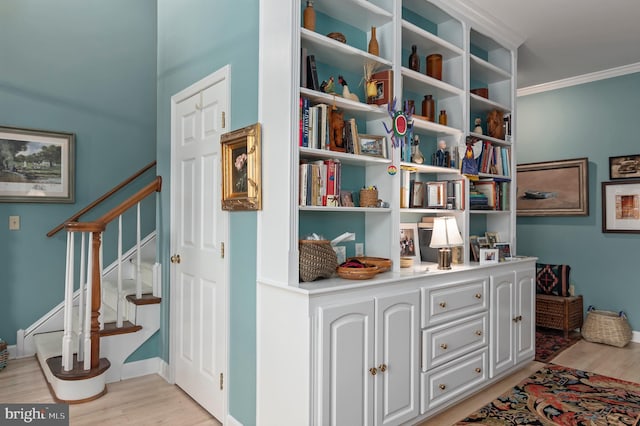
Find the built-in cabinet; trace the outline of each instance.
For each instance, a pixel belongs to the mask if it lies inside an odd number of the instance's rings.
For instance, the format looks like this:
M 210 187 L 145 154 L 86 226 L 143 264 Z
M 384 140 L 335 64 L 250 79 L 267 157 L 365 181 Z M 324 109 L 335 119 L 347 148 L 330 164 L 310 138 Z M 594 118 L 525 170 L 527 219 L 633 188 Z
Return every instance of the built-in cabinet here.
M 284 2 L 265 0 L 261 9 L 260 117 L 263 133 L 262 190 L 269 195 L 258 215 L 257 368 L 257 424 L 337 424 L 397 425 L 423 420 L 504 376 L 533 358 L 533 273 L 535 259 L 518 259 L 493 265 L 481 265 L 470 260 L 469 235 L 494 232 L 516 252 L 515 217 L 515 181 L 513 173 L 480 173 L 480 180 L 507 182 L 504 209 L 478 210 L 471 207 L 469 191 L 472 181 L 458 169 L 469 136 L 509 151 L 509 170 L 515 170 L 515 138 L 491 138 L 474 131 L 474 120 L 495 109 L 510 115 L 511 128 L 515 127 L 515 79 L 517 40 L 504 28 L 460 0 L 315 0 L 316 28 L 312 31 L 301 26 L 305 1 Z M 418 164 L 389 143 L 383 157 L 336 151 L 301 145 L 301 101 L 336 108 L 357 124 L 358 133 L 391 138 L 387 132 L 392 120 L 386 105 L 367 104 L 362 79 L 365 65 L 391 73 L 390 87 L 399 110 L 406 100 L 414 100 L 413 134 L 419 137 L 424 164 Z M 363 282 L 333 278 L 307 283 L 300 283 L 298 240 L 315 231 L 331 239 L 345 232 L 356 232 L 356 243 L 364 244 L 364 255 L 391 258 L 393 269 Z M 437 270 L 434 264 L 419 264 L 412 268 L 400 268 L 400 223 L 419 222 L 423 216 L 454 215 L 464 240 L 463 260 L 449 271 Z M 337 160 L 342 165 L 341 188 L 354 194 L 354 206 L 301 203 L 301 164 Z M 463 182 L 460 204 L 435 208 L 401 207 L 402 172 L 408 168 L 413 182 L 454 181 Z M 336 95 L 309 87 L 303 80 L 304 54 L 314 56 L 319 83 L 333 75 Z M 423 96 L 432 95 L 437 113 L 446 109 L 446 125 L 420 118 Z M 360 207 L 356 195 L 361 188 L 375 186 L 382 204 L 375 207 Z M 438 142 L 443 140 L 453 161 L 448 168 L 430 164 Z M 442 79 L 425 75 L 427 54 L 443 55 Z M 416 45 L 422 67 L 418 72 L 407 67 L 412 45 Z M 379 47 L 378 56 L 366 50 L 374 27 Z M 342 75 L 357 98 L 344 96 L 337 76 Z M 326 35 L 338 31 L 346 37 L 345 44 Z M 470 91 L 475 88 L 488 89 L 487 98 Z M 347 256 L 355 255 L 353 243 L 347 244 Z

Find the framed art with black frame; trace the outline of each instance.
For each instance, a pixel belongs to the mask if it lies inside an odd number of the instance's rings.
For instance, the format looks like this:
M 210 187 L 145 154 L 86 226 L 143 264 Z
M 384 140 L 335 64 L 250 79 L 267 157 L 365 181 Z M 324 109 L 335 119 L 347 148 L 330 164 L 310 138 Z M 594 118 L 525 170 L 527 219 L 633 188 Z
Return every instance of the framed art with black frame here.
M 602 195 L 602 233 L 640 233 L 640 180 L 629 181 L 601 182 Z

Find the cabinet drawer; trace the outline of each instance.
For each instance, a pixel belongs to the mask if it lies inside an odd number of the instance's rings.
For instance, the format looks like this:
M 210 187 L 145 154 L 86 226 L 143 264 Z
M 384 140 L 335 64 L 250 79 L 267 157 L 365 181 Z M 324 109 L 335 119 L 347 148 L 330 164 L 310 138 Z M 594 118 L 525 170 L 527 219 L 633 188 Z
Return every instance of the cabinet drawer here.
M 422 288 L 422 328 L 426 328 L 430 326 L 468 316 L 472 314 L 486 310 L 487 304 L 488 278 L 483 278 L 470 281 L 453 284 L 445 287 L 433 288 Z
M 439 406 L 451 400 L 475 389 L 481 384 L 487 380 L 487 349 L 485 348 L 426 373 L 421 373 L 421 413 Z
M 475 350 L 487 345 L 488 315 L 485 311 L 485 313 L 475 315 L 474 317 L 458 320 L 453 323 L 439 326 L 422 331 L 422 371 L 430 370 L 456 358 L 460 357 Z

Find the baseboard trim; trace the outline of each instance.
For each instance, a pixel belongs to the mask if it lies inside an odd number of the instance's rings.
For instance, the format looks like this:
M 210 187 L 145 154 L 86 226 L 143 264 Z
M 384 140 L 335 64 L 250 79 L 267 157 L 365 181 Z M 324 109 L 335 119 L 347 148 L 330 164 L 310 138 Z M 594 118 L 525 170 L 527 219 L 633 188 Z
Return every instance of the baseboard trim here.
M 143 360 L 135 361 L 123 364 L 121 371 L 121 379 L 124 380 L 132 378 L 139 377 L 152 374 L 160 374 L 162 360 L 158 357 Z
M 640 331 L 632 331 L 632 337 L 631 341 L 635 343 L 640 343 Z
M 243 424 L 241 423 L 232 416 L 231 415 L 227 415 L 227 418 L 225 424 L 228 426 L 243 426 Z
M 170 366 L 168 363 L 163 360 L 160 360 L 160 368 L 158 374 L 166 381 L 171 384 L 174 384 L 173 375 L 172 377 Z

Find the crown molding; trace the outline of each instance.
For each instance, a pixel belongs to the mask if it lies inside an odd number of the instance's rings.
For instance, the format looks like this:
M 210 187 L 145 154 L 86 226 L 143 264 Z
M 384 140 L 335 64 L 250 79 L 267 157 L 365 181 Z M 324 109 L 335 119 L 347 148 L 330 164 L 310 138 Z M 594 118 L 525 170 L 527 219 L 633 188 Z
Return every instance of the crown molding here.
M 526 87 L 517 90 L 517 97 L 519 97 L 555 90 L 568 87 L 592 82 L 621 76 L 638 72 L 640 72 L 640 62 L 631 64 L 592 73 L 585 74 L 555 81 Z

